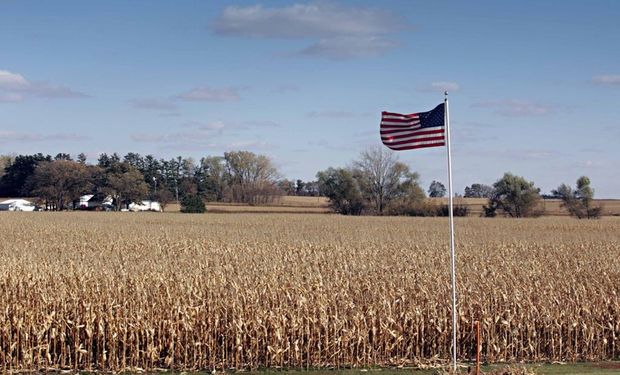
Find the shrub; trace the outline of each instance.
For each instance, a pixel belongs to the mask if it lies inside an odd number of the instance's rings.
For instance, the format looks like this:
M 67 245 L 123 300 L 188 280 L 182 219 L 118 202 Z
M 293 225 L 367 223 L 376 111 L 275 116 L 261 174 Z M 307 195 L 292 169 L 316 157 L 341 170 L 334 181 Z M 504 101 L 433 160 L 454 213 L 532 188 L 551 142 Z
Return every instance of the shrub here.
M 181 212 L 186 213 L 202 213 L 206 212 L 206 207 L 202 198 L 196 195 L 187 195 L 182 199 L 181 204 Z

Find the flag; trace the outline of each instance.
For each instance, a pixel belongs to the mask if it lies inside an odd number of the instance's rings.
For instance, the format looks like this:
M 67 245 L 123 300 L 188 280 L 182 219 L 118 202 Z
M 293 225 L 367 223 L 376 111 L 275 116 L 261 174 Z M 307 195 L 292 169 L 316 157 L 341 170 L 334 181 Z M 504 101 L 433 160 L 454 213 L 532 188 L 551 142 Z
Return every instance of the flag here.
M 445 134 L 445 104 L 442 103 L 430 111 L 411 114 L 402 114 L 387 112 L 382 112 L 380 131 L 382 141 L 384 145 L 393 150 L 405 150 L 429 147 L 444 146 L 446 141 Z

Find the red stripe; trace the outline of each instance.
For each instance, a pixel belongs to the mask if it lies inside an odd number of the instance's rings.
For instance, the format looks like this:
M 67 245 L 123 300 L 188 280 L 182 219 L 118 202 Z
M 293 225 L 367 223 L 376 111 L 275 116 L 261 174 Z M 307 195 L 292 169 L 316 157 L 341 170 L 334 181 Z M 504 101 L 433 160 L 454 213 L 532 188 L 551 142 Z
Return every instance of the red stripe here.
M 392 125 L 382 125 L 380 126 L 380 130 L 395 130 L 402 131 L 413 130 L 421 128 L 422 127 L 418 124 L 419 125 L 408 125 L 404 126 Z
M 385 115 L 394 116 L 411 117 L 418 116 L 418 113 L 406 114 L 402 114 L 389 112 L 383 111 L 382 114 L 383 117 Z
M 395 138 L 399 138 L 415 136 L 419 135 L 440 134 L 444 133 L 444 129 L 441 129 L 437 130 L 422 130 L 416 131 L 414 130 L 410 131 L 406 134 L 393 136 Z M 381 131 L 382 138 L 384 138 L 383 134 L 388 135 L 394 133 L 395 133 L 395 131 L 391 131 L 387 132 Z
M 427 144 L 410 146 L 396 147 L 390 147 L 389 145 L 385 145 L 390 149 L 398 151 L 403 150 L 408 150 L 412 149 L 425 148 L 432 147 L 445 146 L 444 142 L 440 143 Z
M 389 145 L 401 145 L 409 143 L 414 143 L 423 142 L 434 141 L 445 140 L 445 138 L 442 134 L 442 136 L 430 137 L 411 140 L 392 142 L 388 142 L 387 144 L 384 140 L 383 142 L 384 144 Z
M 416 123 L 420 121 L 418 117 L 407 119 L 398 119 L 388 118 L 382 117 L 381 122 L 389 122 L 408 123 Z

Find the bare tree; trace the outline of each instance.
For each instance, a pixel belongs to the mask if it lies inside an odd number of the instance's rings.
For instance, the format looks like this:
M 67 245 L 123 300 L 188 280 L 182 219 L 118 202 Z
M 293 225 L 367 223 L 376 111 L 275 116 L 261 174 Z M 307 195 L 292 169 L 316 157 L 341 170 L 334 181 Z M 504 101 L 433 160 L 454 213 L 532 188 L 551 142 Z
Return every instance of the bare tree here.
M 231 191 L 231 197 L 233 201 L 256 204 L 266 203 L 277 196 L 281 193 L 275 184 L 279 175 L 277 170 L 270 159 L 263 155 L 257 155 L 251 152 L 245 151 L 236 151 L 224 153 L 225 167 L 227 177 Z
M 394 152 L 379 146 L 366 150 L 361 153 L 359 159 L 353 163 L 353 167 L 354 175 L 360 184 L 360 188 L 365 198 L 371 201 L 377 213 L 382 214 L 385 208 L 387 203 L 393 199 L 409 194 L 412 186 L 419 188 L 418 183 L 418 174 L 410 171 L 409 167 L 403 163 L 398 161 L 398 158 Z

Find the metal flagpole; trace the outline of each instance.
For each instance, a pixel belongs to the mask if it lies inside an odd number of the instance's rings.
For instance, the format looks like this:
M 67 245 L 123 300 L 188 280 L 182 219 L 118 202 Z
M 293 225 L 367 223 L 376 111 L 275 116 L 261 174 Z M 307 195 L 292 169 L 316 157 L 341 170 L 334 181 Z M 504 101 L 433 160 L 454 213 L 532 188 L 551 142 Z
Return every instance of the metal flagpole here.
M 456 373 L 457 365 L 456 359 L 457 355 L 457 342 L 456 338 L 457 330 L 456 290 L 456 277 L 455 254 L 454 226 L 453 209 L 452 175 L 451 162 L 451 155 L 450 132 L 448 98 L 448 92 L 444 91 L 445 99 L 445 118 L 444 120 L 446 132 L 448 179 L 449 209 L 450 240 L 451 258 L 451 271 L 452 293 L 452 346 L 452 367 Z

